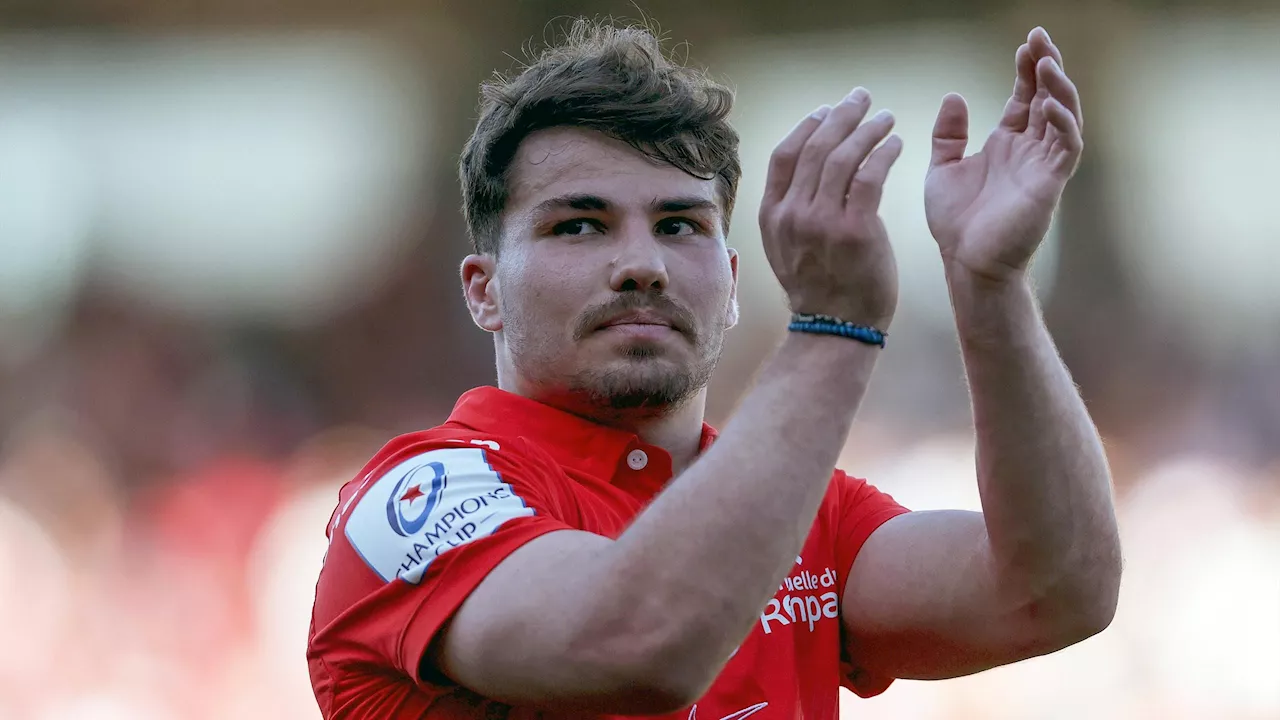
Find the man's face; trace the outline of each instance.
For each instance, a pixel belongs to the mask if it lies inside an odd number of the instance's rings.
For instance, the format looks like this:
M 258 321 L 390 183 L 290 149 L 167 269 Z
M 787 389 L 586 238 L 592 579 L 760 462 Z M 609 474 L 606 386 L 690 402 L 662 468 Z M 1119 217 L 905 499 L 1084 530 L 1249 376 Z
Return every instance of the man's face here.
M 521 145 L 509 171 L 510 195 L 504 216 L 500 260 L 492 267 L 488 291 L 497 312 L 487 329 L 499 330 L 499 361 L 514 371 L 517 391 L 544 397 L 571 394 L 601 407 L 659 410 L 677 405 L 705 387 L 720 354 L 725 330 L 736 322 L 737 253 L 725 247 L 722 216 L 714 180 L 699 180 L 671 166 L 658 164 L 620 141 L 583 129 L 557 128 L 532 133 Z

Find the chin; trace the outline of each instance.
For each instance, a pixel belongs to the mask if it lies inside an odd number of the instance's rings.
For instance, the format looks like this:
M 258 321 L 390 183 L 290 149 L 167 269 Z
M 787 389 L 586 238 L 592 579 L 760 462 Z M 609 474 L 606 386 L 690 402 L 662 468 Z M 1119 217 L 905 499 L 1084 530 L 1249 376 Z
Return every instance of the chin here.
M 644 361 L 669 362 L 671 351 L 659 343 L 647 342 L 629 342 L 617 348 L 617 352 L 622 360 L 644 362 Z
M 577 388 L 590 394 L 598 404 L 618 410 L 645 409 L 661 410 L 678 405 L 700 389 L 701 385 L 698 374 L 690 368 L 644 350 L 640 350 L 591 367 L 580 373 L 576 382 Z

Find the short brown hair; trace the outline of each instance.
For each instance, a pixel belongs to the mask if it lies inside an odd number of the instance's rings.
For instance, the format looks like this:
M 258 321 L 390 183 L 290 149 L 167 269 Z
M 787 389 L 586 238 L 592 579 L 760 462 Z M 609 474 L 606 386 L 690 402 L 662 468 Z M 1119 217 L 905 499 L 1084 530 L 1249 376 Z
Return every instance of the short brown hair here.
M 578 18 L 563 41 L 547 48 L 517 75 L 509 79 L 500 75 L 481 86 L 480 117 L 459 161 L 465 219 L 475 252 L 497 255 L 501 231 L 501 217 L 509 196 L 508 171 L 521 140 L 537 130 L 565 126 L 593 129 L 627 143 L 649 157 L 700 178 L 717 180 L 726 233 L 741 173 L 738 136 L 727 120 L 734 99 L 731 91 L 702 72 L 680 65 L 667 57 L 656 34 L 639 26 L 620 27 Z

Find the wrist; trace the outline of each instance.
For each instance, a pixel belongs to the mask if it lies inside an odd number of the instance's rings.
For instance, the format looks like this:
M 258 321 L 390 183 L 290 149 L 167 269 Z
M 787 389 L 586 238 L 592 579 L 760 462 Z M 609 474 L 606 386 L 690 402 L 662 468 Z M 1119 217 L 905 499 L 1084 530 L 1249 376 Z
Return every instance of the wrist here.
M 877 308 L 861 307 L 842 307 L 840 303 L 830 302 L 824 303 L 799 301 L 793 297 L 789 303 L 792 317 L 799 316 L 813 316 L 837 318 L 842 322 L 873 328 L 887 334 L 894 316 L 893 306 L 882 306 Z
M 957 329 L 962 345 L 991 342 L 1003 343 L 1025 335 L 1023 331 L 1037 323 L 1040 313 L 1030 279 L 1025 271 L 1012 272 L 1005 276 L 998 277 L 966 270 L 948 268 L 946 278 Z
M 1024 268 L 1005 267 L 999 271 L 976 270 L 957 260 L 944 258 L 944 277 L 954 300 L 955 296 L 992 295 L 1004 295 L 1030 289 L 1031 282 L 1028 270 Z
M 802 360 L 805 364 L 814 363 L 820 366 L 829 362 L 833 368 L 840 368 L 839 372 L 847 372 L 849 362 L 859 360 L 864 358 L 872 362 L 883 352 L 879 347 L 838 336 L 821 334 L 788 331 L 781 345 L 781 353 Z
M 793 313 L 788 327 L 788 331 L 841 337 L 881 348 L 885 347 L 887 334 L 878 328 L 846 321 L 839 317 L 817 314 Z

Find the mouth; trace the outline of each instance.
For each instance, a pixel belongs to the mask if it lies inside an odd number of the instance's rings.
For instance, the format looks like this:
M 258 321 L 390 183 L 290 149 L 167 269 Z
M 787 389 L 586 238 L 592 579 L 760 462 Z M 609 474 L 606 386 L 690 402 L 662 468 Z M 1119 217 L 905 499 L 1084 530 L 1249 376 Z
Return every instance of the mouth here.
M 602 330 L 613 329 L 647 329 L 654 332 L 662 330 L 676 331 L 680 330 L 673 322 L 657 315 L 647 314 L 629 314 L 613 318 L 601 324 L 598 329 Z
M 628 323 L 604 326 L 599 332 L 624 337 L 630 340 L 657 342 L 674 336 L 676 332 L 673 328 L 667 325 Z
M 611 319 L 603 323 L 598 327 L 596 331 L 622 335 L 630 338 L 640 340 L 660 340 L 682 331 L 672 321 L 653 313 L 629 313 Z

